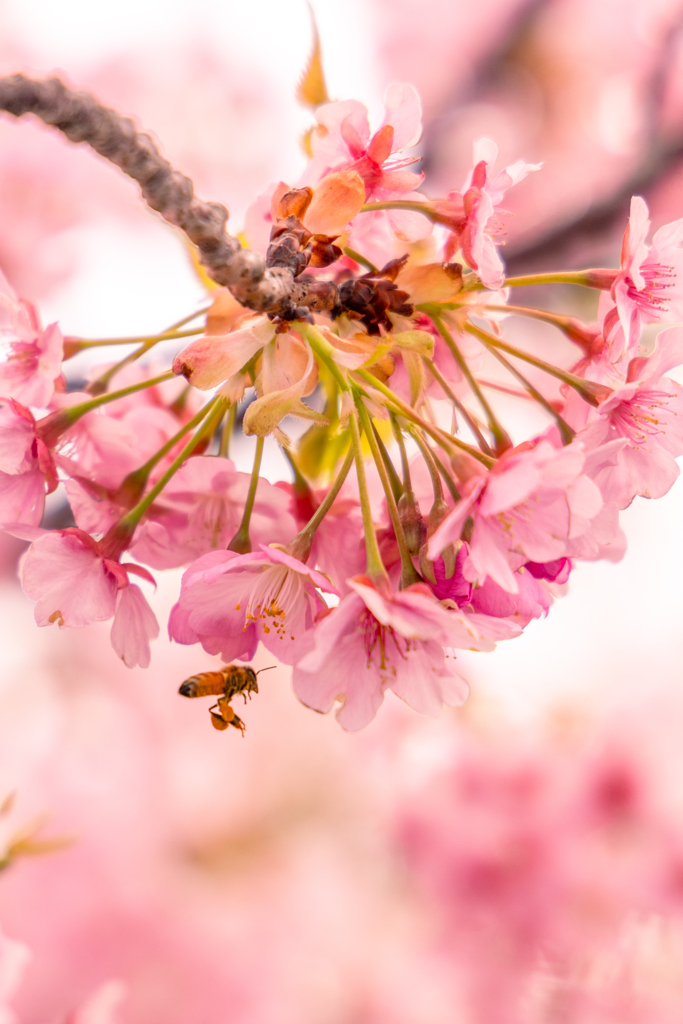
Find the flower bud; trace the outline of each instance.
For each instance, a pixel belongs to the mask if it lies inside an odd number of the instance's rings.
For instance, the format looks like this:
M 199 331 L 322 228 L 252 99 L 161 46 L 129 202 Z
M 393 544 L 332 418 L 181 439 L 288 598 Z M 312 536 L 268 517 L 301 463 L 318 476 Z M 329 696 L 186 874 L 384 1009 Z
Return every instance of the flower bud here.
M 428 515 L 428 535 L 431 536 L 444 520 L 451 510 L 450 507 L 442 497 L 436 497 Z
M 427 556 L 427 546 L 425 543 L 420 550 L 419 555 L 419 564 L 421 575 L 436 587 L 437 581 L 434 570 L 434 564 Z
M 428 516 L 427 529 L 427 536 L 431 537 L 446 517 L 451 511 L 450 507 L 443 498 L 436 497 Z M 441 555 L 444 565 L 445 578 L 450 579 L 454 575 L 457 555 L 460 545 L 449 544 L 442 550 Z M 420 553 L 420 565 L 422 573 L 436 584 L 433 567 L 433 563 L 428 560 L 425 547 Z
M 399 518 L 403 528 L 408 548 L 412 555 L 417 555 L 425 541 L 427 533 L 427 527 L 414 494 L 411 490 L 405 490 L 401 495 L 397 503 Z

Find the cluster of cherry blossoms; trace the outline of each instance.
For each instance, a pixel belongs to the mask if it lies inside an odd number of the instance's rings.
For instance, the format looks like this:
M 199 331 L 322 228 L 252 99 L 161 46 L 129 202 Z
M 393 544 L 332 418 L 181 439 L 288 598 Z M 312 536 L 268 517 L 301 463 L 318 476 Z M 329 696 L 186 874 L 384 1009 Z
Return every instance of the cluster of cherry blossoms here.
M 541 166 L 519 162 L 497 171 L 497 147 L 487 138 L 475 143 L 473 168 L 460 190 L 432 200 L 418 192 L 423 175 L 409 168 L 421 130 L 420 100 L 412 85 L 389 86 L 384 121 L 373 134 L 365 106 L 355 101 L 320 103 L 307 142 L 311 159 L 297 184 L 276 184 L 250 208 L 243 233 L 249 247 L 208 230 L 218 204 L 204 204 L 199 215 L 182 177 L 170 169 L 161 189 L 153 152 L 146 165 L 130 149 L 110 158 L 140 182 L 146 200 L 194 241 L 207 274 L 208 305 L 154 337 L 142 338 L 126 358 L 97 368 L 83 392 L 68 391 L 62 361 L 108 342 L 64 337 L 56 324 L 43 328 L 37 310 L 0 277 L 0 335 L 7 355 L 0 367 L 0 525 L 31 543 L 21 562 L 21 579 L 39 624 L 70 628 L 112 619 L 111 645 L 128 666 L 147 666 L 159 623 L 137 579 L 154 583 L 153 571 L 184 567 L 180 594 L 168 622 L 170 638 L 230 661 L 251 661 L 259 642 L 293 670 L 293 687 L 301 702 L 322 713 L 334 707 L 341 725 L 355 731 L 373 719 L 388 689 L 427 716 L 464 701 L 469 688 L 456 668 L 458 650 L 489 651 L 546 613 L 579 560 L 620 559 L 626 547 L 618 516 L 637 496 L 660 497 L 674 484 L 683 447 L 683 402 L 678 384 L 665 375 L 683 359 L 683 219 L 658 229 L 650 243 L 647 204 L 634 196 L 619 267 L 506 278 L 501 254 L 505 192 Z M 600 291 L 597 323 L 510 303 L 513 288 L 561 282 Z M 547 322 L 573 344 L 572 356 L 559 365 L 505 339 L 505 324 L 511 317 Z M 98 104 L 70 93 L 75 129 L 44 105 L 2 101 L 16 116 L 29 110 L 106 155 L 116 149 L 95 132 Z M 536 407 L 547 420 L 545 428 L 514 445 L 497 404 L 501 395 Z M 272 485 L 260 472 L 265 438 L 281 446 L 292 478 Z M 46 494 L 63 489 L 75 526 L 42 528 Z M 252 473 L 238 472 L 229 454 L 238 429 L 256 440 Z M 143 359 L 157 343 L 178 340 L 172 368 Z M 645 347 L 642 328 L 650 324 L 670 325 Z M 489 376 L 494 359 L 504 379 Z

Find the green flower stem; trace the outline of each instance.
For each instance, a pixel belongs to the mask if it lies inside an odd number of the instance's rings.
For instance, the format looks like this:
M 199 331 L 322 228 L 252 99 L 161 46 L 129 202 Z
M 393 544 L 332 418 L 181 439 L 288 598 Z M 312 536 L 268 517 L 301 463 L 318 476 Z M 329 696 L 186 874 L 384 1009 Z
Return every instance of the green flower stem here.
M 435 459 L 438 470 L 446 484 L 454 502 L 460 501 L 461 497 L 459 490 L 456 485 L 449 472 L 440 459 Z
M 60 411 L 71 413 L 78 411 L 76 419 L 95 408 L 137 392 L 163 383 L 170 380 L 175 379 L 176 375 L 170 370 L 158 376 L 126 387 L 117 391 L 112 392 L 108 392 L 89 401 Z
M 81 348 L 99 345 L 133 343 L 141 343 L 139 348 L 114 365 L 87 386 L 85 390 L 91 394 L 98 395 L 106 391 L 111 379 L 126 366 L 134 362 L 161 341 L 180 339 L 195 336 L 204 332 L 204 328 L 196 328 L 184 331 L 178 330 L 183 325 L 198 317 L 207 313 L 208 308 L 189 315 L 176 322 L 164 331 L 152 336 L 123 339 L 106 339 L 80 346 L 73 351 L 68 351 L 71 356 Z
M 407 210 L 421 213 L 426 217 L 434 222 L 439 222 L 440 218 L 433 210 L 430 204 L 407 200 L 387 200 L 375 202 L 367 203 L 361 206 L 360 213 L 394 209 Z
M 225 400 L 217 396 L 202 409 L 206 417 L 201 427 L 187 443 L 159 480 L 141 500 L 111 528 L 101 542 L 101 549 L 105 557 L 117 559 L 127 547 L 142 517 L 167 484 L 206 435 L 211 433 L 225 410 Z
M 355 453 L 351 447 L 329 491 L 307 524 L 287 547 L 288 553 L 305 563 L 310 553 L 315 533 L 320 524 L 334 503 L 355 459 Z
M 486 331 L 468 322 L 465 329 L 477 337 L 486 344 L 492 346 L 529 363 L 567 384 L 579 393 L 582 398 L 591 405 L 597 407 L 613 390 L 601 384 L 596 384 L 550 364 L 510 345 Z
M 532 307 L 527 307 L 505 304 L 498 304 L 486 303 L 483 308 L 496 312 L 508 313 L 540 320 L 551 324 L 563 330 L 567 330 L 567 324 L 572 318 L 559 314 L 553 313 L 549 311 L 537 309 Z
M 116 493 L 117 498 L 123 505 L 129 501 L 137 501 L 143 492 L 152 469 L 167 455 L 184 436 L 200 424 L 210 413 L 211 402 L 200 409 L 196 415 L 191 419 L 172 437 L 144 464 L 136 470 L 126 476 Z
M 402 431 L 395 414 L 390 411 L 389 415 L 394 435 L 399 447 L 402 467 L 403 481 L 403 488 L 407 491 L 412 491 L 409 461 L 407 455 Z
M 155 335 L 151 335 L 92 340 L 76 338 L 69 338 L 65 339 L 68 355 L 64 358 L 69 358 L 83 349 L 94 347 L 99 347 L 111 345 L 142 344 L 152 341 L 172 340 L 178 338 L 189 337 L 193 335 L 202 333 L 202 329 L 193 329 L 186 331 L 179 331 L 181 327 L 195 319 L 208 313 L 211 307 L 207 307 L 184 317 L 170 325 L 169 327 Z
M 219 449 L 219 456 L 229 458 L 230 442 L 235 427 L 237 407 L 236 403 L 232 403 L 229 409 L 222 431 Z
M 157 482 L 122 520 L 135 527 L 147 510 L 198 445 L 205 437 L 213 431 L 216 422 L 225 411 L 225 400 L 217 395 L 202 410 L 204 421 L 201 427 L 187 443 Z
M 600 290 L 608 289 L 618 272 L 614 270 L 589 269 L 581 271 L 563 271 L 534 274 L 506 278 L 501 287 L 523 287 L 537 285 L 564 283 Z M 471 280 L 465 283 L 464 291 L 492 291 L 473 275 Z
M 378 273 L 378 268 L 369 260 L 350 247 L 347 246 L 343 247 L 343 252 L 349 257 L 359 264 L 366 266 L 371 273 Z
M 203 328 L 180 331 L 172 327 L 157 335 L 151 335 L 89 340 L 77 338 L 66 338 L 70 346 L 76 350 L 70 353 L 73 355 L 83 349 L 119 345 L 156 343 L 161 341 L 179 339 L 203 333 Z M 187 317 L 180 324 L 187 322 L 194 317 Z
M 383 564 L 376 537 L 366 480 L 357 414 L 354 412 L 349 415 L 349 423 L 351 432 L 352 450 L 355 460 L 360 503 L 363 521 L 365 545 L 366 549 L 366 573 L 376 584 L 388 584 L 388 577 Z
M 337 497 L 354 461 L 355 456 L 354 451 L 350 449 L 330 489 L 307 525 L 302 532 L 306 531 L 315 532 Z
M 36 432 L 47 446 L 51 446 L 64 431 L 68 429 L 84 415 L 100 406 L 137 392 L 160 384 L 175 378 L 174 371 L 170 370 L 156 377 L 140 382 L 114 392 L 109 392 L 82 403 L 56 411 L 39 420 L 36 426 Z
M 441 446 L 451 450 L 455 448 L 466 452 L 488 468 L 494 464 L 495 459 L 488 456 L 472 446 L 447 433 L 440 428 L 427 422 L 380 381 L 363 369 L 355 371 L 356 375 L 385 396 L 392 405 L 393 409 L 409 421 L 419 426 Z
M 293 327 L 310 345 L 313 351 L 324 364 L 336 381 L 341 391 L 349 392 L 350 386 L 342 370 L 333 357 L 334 353 L 333 347 L 316 327 L 304 321 L 294 321 Z
M 498 382 L 479 377 L 479 381 L 481 386 L 488 389 L 493 390 L 497 392 L 528 401 L 534 401 L 525 391 L 502 384 Z
M 444 501 L 443 489 L 437 465 L 437 460 L 418 429 L 409 424 L 408 428 L 409 432 L 419 448 L 429 471 L 435 500 Z
M 253 509 L 259 478 L 259 474 L 265 438 L 261 436 L 257 436 L 254 460 L 249 489 L 241 522 L 237 531 L 228 546 L 228 550 L 234 551 L 243 554 L 249 553 L 252 549 L 249 531 L 250 520 Z
M 602 290 L 605 286 L 605 271 L 585 270 L 581 271 L 553 272 L 518 276 L 505 279 L 503 287 L 521 287 L 526 286 L 559 283 L 567 283 Z M 615 277 L 617 272 L 613 271 Z
M 481 448 L 487 455 L 492 456 L 494 454 L 487 442 L 478 425 L 466 408 L 455 395 L 445 379 L 432 360 L 423 356 L 423 360 L 431 373 L 437 381 L 446 395 L 463 418 L 475 436 Z
M 85 391 L 93 395 L 98 395 L 104 393 L 113 377 L 126 367 L 139 359 L 161 341 L 192 336 L 203 333 L 203 329 L 191 331 L 177 332 L 149 338 L 135 350 L 116 363 L 87 385 Z
M 487 348 L 494 356 L 519 382 L 532 399 L 542 406 L 545 410 L 556 422 L 564 445 L 570 444 L 576 433 L 557 411 L 534 386 L 531 382 L 514 367 L 499 350 L 484 342 Z
M 482 408 L 487 418 L 490 430 L 496 442 L 496 453 L 500 454 L 512 446 L 511 439 L 498 420 L 491 406 L 486 398 L 449 330 L 439 316 L 432 314 L 431 319 L 448 347 Z
M 371 422 L 374 438 L 388 478 L 394 498 L 397 502 L 403 492 L 403 487 L 382 439 L 373 422 Z
M 391 483 L 378 446 L 376 437 L 371 419 L 362 399 L 361 393 L 354 388 L 354 399 L 361 423 L 372 453 L 382 484 L 399 550 L 402 568 L 399 589 L 405 589 L 413 583 L 420 582 L 421 578 L 414 567 L 399 514 L 397 504 L 392 490 Z

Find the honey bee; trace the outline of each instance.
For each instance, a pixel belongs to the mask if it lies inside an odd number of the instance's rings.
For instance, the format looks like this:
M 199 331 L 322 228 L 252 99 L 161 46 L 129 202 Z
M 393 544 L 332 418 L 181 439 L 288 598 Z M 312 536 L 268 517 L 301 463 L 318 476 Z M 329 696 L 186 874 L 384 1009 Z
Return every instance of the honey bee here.
M 258 693 L 257 673 L 251 667 L 232 664 L 218 670 L 199 673 L 185 680 L 179 688 L 179 694 L 191 698 L 213 695 L 219 696 L 217 702 L 209 710 L 213 727 L 221 731 L 233 726 L 244 735 L 245 725 L 231 706 L 231 701 L 239 694 L 243 695 L 245 703 L 252 693 Z

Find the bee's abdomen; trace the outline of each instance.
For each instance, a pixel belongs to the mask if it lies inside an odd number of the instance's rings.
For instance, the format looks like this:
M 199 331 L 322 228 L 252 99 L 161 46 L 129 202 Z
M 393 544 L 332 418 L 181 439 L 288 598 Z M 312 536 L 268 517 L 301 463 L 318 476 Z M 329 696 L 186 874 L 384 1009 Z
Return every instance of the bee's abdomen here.
M 225 682 L 225 676 L 223 672 L 217 671 L 210 671 L 197 674 L 189 678 L 183 682 L 179 689 L 179 694 L 191 698 L 212 695 L 219 695 L 224 692 Z

